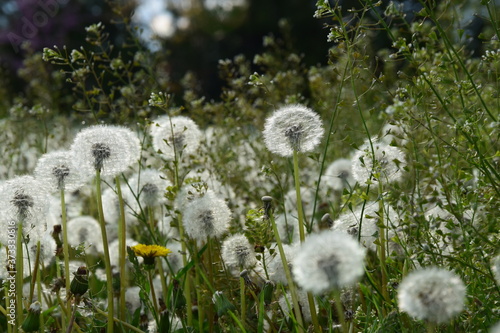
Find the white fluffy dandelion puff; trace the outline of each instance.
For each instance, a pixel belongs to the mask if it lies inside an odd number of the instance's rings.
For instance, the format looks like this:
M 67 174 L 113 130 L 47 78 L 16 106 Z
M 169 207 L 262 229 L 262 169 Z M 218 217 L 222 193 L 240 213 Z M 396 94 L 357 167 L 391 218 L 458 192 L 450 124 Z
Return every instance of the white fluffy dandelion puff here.
M 280 257 L 279 253 L 276 253 L 272 258 L 267 265 L 267 269 L 269 274 L 269 279 L 274 282 L 283 284 L 284 285 L 288 285 L 288 283 L 284 267 Z M 296 251 L 297 247 L 292 245 L 283 244 L 283 248 L 288 266 L 291 272 L 292 270 L 292 264 Z
M 318 234 L 311 234 L 299 248 L 297 248 L 295 257 L 292 263 L 294 277 L 298 285 L 307 291 L 317 294 L 353 285 L 357 282 L 364 272 L 364 264 L 365 250 L 352 238 L 342 232 L 332 231 L 325 231 Z
M 183 217 L 183 223 L 187 234 L 191 237 L 200 241 L 206 240 L 207 237 L 219 237 L 227 231 L 231 217 L 231 212 L 225 201 L 217 197 L 212 190 L 208 190 L 203 196 L 193 199 L 190 203 L 186 205 Z
M 415 271 L 406 276 L 398 287 L 398 300 L 400 310 L 406 312 L 410 315 L 418 319 L 425 320 L 434 323 L 443 323 L 448 321 L 463 310 L 466 291 L 465 285 L 460 278 L 453 273 L 447 270 L 433 267 Z
M 124 127 L 99 125 L 86 128 L 80 131 L 76 136 L 71 148 L 74 158 L 74 165 L 81 170 L 82 173 L 89 176 L 93 176 L 98 169 L 102 176 L 114 176 L 124 171 L 135 161 L 139 158 L 138 153 L 141 150 L 136 147 L 138 141 L 132 132 Z
M 103 253 L 103 246 L 101 236 L 101 232 L 99 222 L 90 216 L 80 216 L 75 218 L 68 221 L 68 229 L 72 231 L 68 233 L 68 242 L 71 247 L 76 248 L 80 246 L 84 246 L 85 250 L 93 254 L 99 253 Z
M 231 268 L 242 269 L 250 268 L 254 266 L 257 261 L 254 249 L 250 243 L 245 235 L 240 234 L 236 234 L 225 239 L 222 245 L 222 250 L 221 254 L 222 258 L 226 265 Z
M 174 160 L 176 156 L 187 155 L 195 153 L 199 146 L 201 141 L 202 133 L 195 122 L 189 118 L 182 116 L 171 117 L 167 116 L 162 116 L 153 121 L 150 127 L 150 131 L 152 138 L 152 143 L 155 150 L 161 152 L 163 158 L 167 160 Z
M 359 206 L 350 210 L 346 211 L 340 215 L 338 219 L 334 221 L 331 229 L 347 233 L 360 242 L 364 247 L 376 251 L 376 246 L 375 242 L 378 238 L 379 228 L 378 224 L 380 219 L 379 212 L 379 202 L 367 202 L 364 206 Z M 399 219 L 395 211 L 392 207 L 388 206 L 384 208 L 383 214 L 384 224 L 387 229 L 389 239 L 395 235 L 393 229 L 399 226 Z M 390 243 L 394 248 L 394 243 Z
M 341 191 L 345 188 L 351 188 L 354 186 L 355 182 L 352 171 L 352 162 L 348 159 L 342 158 L 336 160 L 330 164 L 327 168 L 325 172 L 324 178 L 326 185 L 336 191 Z
M 68 151 L 55 151 L 53 152 L 42 155 L 38 161 L 34 171 L 35 177 L 46 185 L 49 191 L 54 192 L 60 191 L 62 189 L 71 192 L 76 190 L 83 186 L 88 179 L 88 177 L 84 177 L 80 172 L 78 168 L 74 166 L 73 161 L 74 158 L 72 153 Z
M 164 195 L 167 187 L 171 186 L 172 184 L 164 174 L 154 169 L 144 169 L 133 175 L 129 180 L 128 184 L 130 188 L 127 188 L 124 192 L 127 201 L 135 201 L 137 198 L 143 208 L 148 207 L 153 207 L 166 202 L 166 199 Z
M 405 155 L 400 149 L 378 141 L 376 137 L 370 141 L 362 145 L 352 158 L 352 170 L 354 179 L 362 185 L 366 185 L 368 181 L 375 183 L 379 181 L 386 183 L 398 182 L 402 180 L 404 173 L 403 169 L 406 165 L 406 159 Z
M 322 137 L 323 137 L 324 131 L 321 119 L 317 113 L 303 105 L 295 104 L 285 106 L 275 111 L 271 116 L 266 119 L 264 131 L 263 132 L 265 144 L 270 151 L 283 157 L 292 156 L 294 151 L 299 152 L 310 152 L 319 144 Z
M 8 226 L 18 225 L 22 224 L 24 234 L 31 234 L 38 237 L 46 230 L 46 218 L 48 211 L 48 194 L 44 185 L 31 176 L 20 176 L 7 181 L 0 186 L 0 225 L 2 230 L 0 242 L 6 244 L 3 236 L 7 236 L 7 232 L 3 232 Z

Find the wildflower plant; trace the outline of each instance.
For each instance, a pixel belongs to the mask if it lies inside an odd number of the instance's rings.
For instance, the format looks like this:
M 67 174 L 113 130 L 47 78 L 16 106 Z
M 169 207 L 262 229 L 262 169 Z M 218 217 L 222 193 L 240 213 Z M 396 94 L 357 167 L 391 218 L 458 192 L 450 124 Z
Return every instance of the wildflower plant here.
M 462 311 L 464 307 L 466 289 L 462 280 L 453 273 L 445 269 L 433 268 L 426 268 L 411 273 L 406 277 L 402 281 L 398 288 L 398 300 L 400 310 L 405 311 L 415 318 L 427 321 L 430 325 L 443 323 L 448 321 Z

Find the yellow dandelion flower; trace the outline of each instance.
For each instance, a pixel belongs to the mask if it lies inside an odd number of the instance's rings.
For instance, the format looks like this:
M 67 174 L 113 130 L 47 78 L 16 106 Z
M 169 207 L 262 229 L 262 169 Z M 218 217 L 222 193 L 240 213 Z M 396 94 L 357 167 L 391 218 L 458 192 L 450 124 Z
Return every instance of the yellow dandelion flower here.
M 146 265 L 150 265 L 154 264 L 154 257 L 163 257 L 168 255 L 172 251 L 165 247 L 157 245 L 151 245 L 140 244 L 130 247 L 134 252 L 136 256 L 144 257 L 144 262 Z

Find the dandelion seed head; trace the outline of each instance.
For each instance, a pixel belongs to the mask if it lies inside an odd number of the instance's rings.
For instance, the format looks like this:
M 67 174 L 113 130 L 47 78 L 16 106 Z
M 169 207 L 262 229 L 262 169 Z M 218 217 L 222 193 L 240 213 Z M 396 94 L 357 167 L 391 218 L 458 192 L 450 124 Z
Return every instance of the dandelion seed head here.
M 101 171 L 103 167 L 104 161 L 110 158 L 111 154 L 111 148 L 107 144 L 100 142 L 92 144 L 91 149 L 91 153 L 94 158 L 94 165 L 95 169 Z
M 317 113 L 302 105 L 296 104 L 285 106 L 275 111 L 271 116 L 266 119 L 265 127 L 263 133 L 265 144 L 270 151 L 283 157 L 292 156 L 294 151 L 299 152 L 310 152 L 319 144 L 322 137 L 323 137 L 324 131 L 321 119 Z
M 405 312 L 414 317 L 421 320 L 426 320 L 435 323 L 443 323 L 448 321 L 458 314 L 463 310 L 466 292 L 465 286 L 461 279 L 453 273 L 444 269 L 431 267 L 412 272 L 402 280 L 398 288 L 398 300 L 400 310 Z
M 371 142 L 367 142 L 359 148 L 352 158 L 352 170 L 354 179 L 361 185 L 367 185 L 367 182 L 370 181 L 375 184 L 381 181 L 384 183 L 390 183 L 402 181 L 406 164 L 406 155 L 398 148 L 379 142 L 377 138 L 373 138 Z
M 267 264 L 267 268 L 269 275 L 269 279 L 274 282 L 283 284 L 284 285 L 288 285 L 288 282 L 284 268 L 278 249 L 276 249 L 275 255 Z M 293 272 L 292 267 L 292 263 L 294 259 L 296 251 L 296 246 L 289 245 L 287 244 L 283 244 L 283 248 L 288 266 L 291 272 Z
M 113 267 L 119 267 L 119 240 L 117 239 L 109 243 L 110 262 Z M 125 239 L 125 243 L 127 247 L 131 247 L 140 244 L 136 240 L 129 238 Z M 141 263 L 142 259 L 143 258 L 139 258 L 140 260 Z
M 341 191 L 345 188 L 351 188 L 355 185 L 355 180 L 352 173 L 352 164 L 350 160 L 342 158 L 343 159 L 338 159 L 331 163 L 327 168 L 325 172 L 324 178 L 326 185 L 336 191 Z
M 126 128 L 115 126 L 98 125 L 86 128 L 80 131 L 76 136 L 71 148 L 74 159 L 72 164 L 86 176 L 91 177 L 95 175 L 96 170 L 100 171 L 102 176 L 114 176 L 126 170 L 134 162 L 139 158 L 140 150 L 139 140 L 135 134 Z
M 112 229 L 118 226 L 119 216 L 120 218 L 119 200 L 118 196 L 114 189 L 110 188 L 106 188 L 102 194 L 102 199 L 103 207 L 107 208 L 103 211 L 104 215 L 105 221 L 109 224 L 107 230 Z M 124 201 L 125 217 L 126 224 L 128 228 L 132 227 L 137 221 L 136 214 L 140 213 L 138 205 L 136 200 L 130 193 L 127 186 L 122 185 L 123 197 Z M 115 232 L 107 237 L 111 242 L 113 235 L 117 236 L 117 227 Z
M 25 236 L 30 235 L 34 239 L 39 239 L 46 229 L 46 222 L 48 210 L 48 194 L 44 185 L 31 176 L 18 176 L 0 185 L 0 222 L 4 225 L 17 225 L 21 224 L 23 227 L 23 233 Z M 0 232 L 0 243 L 6 244 L 7 236 L 6 228 Z
M 404 138 L 405 134 L 404 131 L 404 127 L 400 124 L 395 124 L 387 123 L 382 129 L 382 135 L 381 140 L 385 143 L 389 145 L 393 143 L 394 143 L 400 146 L 405 146 L 408 141 Z
M 126 188 L 123 192 L 127 202 L 134 202 L 138 198 L 142 208 L 153 207 L 166 203 L 166 198 L 164 197 L 167 187 L 172 186 L 172 183 L 167 179 L 165 174 L 157 170 L 147 168 L 149 169 L 144 169 L 139 172 L 132 175 L 128 182 L 129 187 Z
M 162 157 L 167 160 L 174 160 L 177 153 L 177 156 L 194 154 L 200 145 L 202 133 L 196 123 L 188 117 L 180 116 L 172 117 L 166 116 L 162 116 L 153 121 L 150 127 L 150 131 L 153 146 L 156 151 L 161 151 Z
M 293 216 L 290 214 L 283 214 L 278 216 L 275 220 L 276 225 L 281 239 L 284 244 L 291 244 L 295 242 L 299 241 L 300 238 L 298 225 L 298 221 L 297 217 Z
M 296 255 L 293 261 L 293 273 L 297 284 L 307 291 L 318 294 L 334 289 L 338 289 L 352 285 L 361 277 L 364 271 L 364 263 L 365 250 L 351 237 L 342 232 L 334 231 L 324 231 L 324 232 L 309 235 L 297 250 Z
M 254 266 L 257 262 L 255 252 L 247 237 L 241 234 L 236 234 L 225 239 L 222 245 L 222 258 L 227 266 L 231 268 L 244 269 L 250 268 Z
M 38 161 L 34 171 L 34 174 L 36 178 L 45 184 L 50 192 L 56 192 L 62 189 L 70 192 L 78 189 L 85 184 L 89 177 L 85 177 L 80 173 L 78 168 L 73 166 L 73 154 L 68 151 L 55 151 L 53 152 L 42 155 Z
M 342 213 L 337 220 L 334 221 L 331 229 L 346 233 L 352 236 L 355 240 L 359 240 L 360 244 L 371 250 L 376 251 L 377 247 L 375 243 L 379 235 L 379 202 L 366 202 L 364 206 L 360 205 L 352 210 L 348 210 Z M 400 221 L 395 210 L 390 206 L 384 206 L 383 216 L 387 234 L 387 239 L 390 239 L 395 236 L 395 229 L 400 225 Z M 399 251 L 397 244 L 389 240 L 389 249 Z
M 79 216 L 68 221 L 68 242 L 71 247 L 76 248 L 83 244 L 85 251 L 93 254 L 102 253 L 103 251 L 103 246 L 101 236 L 101 231 L 99 223 L 96 219 L 90 216 Z
M 217 197 L 212 190 L 208 190 L 202 197 L 195 198 L 190 203 L 185 206 L 185 210 L 183 220 L 186 232 L 189 236 L 200 241 L 204 241 L 208 237 L 220 237 L 227 230 L 231 217 L 231 213 L 225 201 Z

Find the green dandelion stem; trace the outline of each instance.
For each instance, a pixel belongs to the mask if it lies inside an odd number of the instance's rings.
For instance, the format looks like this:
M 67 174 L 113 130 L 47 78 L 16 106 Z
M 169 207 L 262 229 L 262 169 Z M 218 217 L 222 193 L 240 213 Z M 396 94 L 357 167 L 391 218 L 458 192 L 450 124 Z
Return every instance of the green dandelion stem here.
M 16 253 L 16 276 L 15 274 L 16 282 L 16 291 L 17 289 L 16 298 L 16 309 L 17 327 L 21 327 L 23 320 L 24 322 L 23 309 L 22 299 L 23 297 L 22 293 L 23 283 L 23 252 L 22 248 L 23 244 L 23 240 L 22 229 L 23 224 L 22 222 L 18 224 L 17 232 Z
M 9 289 L 9 287 L 10 283 L 4 283 L 4 287 L 5 303 L 7 307 L 7 304 L 10 304 Z M 0 304 L 0 312 L 2 312 L 5 316 L 7 319 L 7 312 Z M 12 325 L 8 324 L 7 325 L 8 333 L 11 333 L 12 331 Z M 6 253 L 6 257 L 7 259 L 9 255 L 9 251 L 8 247 L 5 247 Z M 8 274 L 10 278 L 10 267 Z
M 381 268 L 381 286 L 384 303 L 389 301 L 389 297 L 387 287 L 387 283 L 388 279 L 387 277 L 386 254 L 386 239 L 385 235 L 386 229 L 384 221 L 384 208 L 383 201 L 379 201 L 379 246 L 379 256 Z M 386 307 L 383 305 L 382 307 L 383 315 L 386 316 Z M 382 186 L 380 181 L 379 183 L 379 189 L 380 195 L 382 192 Z
M 240 302 L 241 308 L 240 312 L 241 318 L 241 322 L 244 324 L 246 320 L 246 307 L 245 288 L 245 283 L 244 278 L 240 276 Z
M 342 328 L 342 332 L 344 333 L 348 333 L 349 331 L 347 324 L 346 324 L 344 311 L 340 296 L 340 292 L 339 290 L 335 290 L 332 292 L 334 300 L 338 318 Z
M 161 283 L 162 287 L 162 296 L 164 301 L 167 302 L 168 298 L 168 287 L 166 281 L 166 276 L 163 267 L 162 258 L 156 262 L 157 265 Z
M 300 186 L 299 172 L 298 157 L 298 152 L 294 149 L 293 156 L 294 179 L 296 194 L 297 212 L 298 216 L 299 230 L 300 242 L 304 242 L 305 238 L 304 221 L 303 209 L 302 204 Z
M 122 193 L 121 189 L 121 185 L 119 177 L 115 177 L 116 187 L 118 197 L 119 209 L 120 212 L 119 217 L 119 224 L 118 228 L 119 238 L 119 276 L 120 280 L 119 303 L 119 319 L 125 319 L 126 312 L 125 293 L 127 286 L 127 275 L 125 263 L 126 261 L 126 232 L 125 211 L 124 202 Z
M 192 308 L 191 288 L 189 276 L 189 269 L 185 273 L 185 280 L 183 288 L 186 301 L 187 316 L 188 326 L 192 326 L 193 321 Z M 179 213 L 178 224 L 179 234 L 181 242 L 182 254 L 182 258 L 184 267 L 186 267 L 188 263 L 187 260 L 187 254 L 186 237 L 184 233 L 184 229 L 182 223 L 182 217 Z
M 114 310 L 112 276 L 108 242 L 103 210 L 102 200 L 101 183 L 100 170 L 96 169 L 96 192 L 98 213 L 98 217 L 101 230 L 103 244 L 104 254 L 104 260 L 106 275 L 106 280 L 108 304 L 108 312 L 107 333 L 113 333 L 114 329 L 113 316 Z
M 36 285 L 37 277 L 39 274 L 39 267 L 38 269 L 40 262 L 40 242 L 38 239 L 37 244 L 35 259 L 35 263 L 33 267 L 33 273 L 31 277 L 31 281 L 29 299 L 29 304 L 33 303 L 34 299 L 33 300 L 34 294 L 34 290 Z
M 67 222 L 67 218 L 65 198 L 65 193 L 64 188 L 61 188 L 60 191 L 61 215 L 62 230 L 63 238 L 63 248 L 64 262 L 64 266 L 65 272 L 64 270 L 66 290 L 69 290 L 71 281 L 70 279 L 69 260 L 69 250 Z
M 112 317 L 115 322 L 121 325 L 134 332 L 139 333 L 145 333 L 145 332 L 123 321 L 118 318 L 114 317 Z M 104 316 L 109 317 L 109 314 L 102 310 L 97 307 L 93 307 L 94 310 L 98 313 Z
M 304 216 L 302 203 L 301 196 L 300 185 L 299 172 L 298 157 L 298 153 L 295 149 L 293 152 L 294 179 L 296 194 L 297 210 L 299 226 L 299 235 L 301 243 L 305 241 L 305 237 Z M 310 309 L 313 324 L 315 328 L 315 331 L 320 332 L 320 327 L 315 309 L 315 305 L 314 298 L 311 293 L 308 293 L 308 301 Z
M 152 273 L 153 269 L 147 269 L 149 283 L 150 285 L 150 289 L 152 300 L 153 305 L 155 312 L 155 316 L 156 318 L 159 314 L 158 299 L 156 296 L 156 294 L 154 286 L 152 277 Z
M 41 303 L 42 301 L 42 281 L 41 274 L 39 273 L 36 278 L 37 290 L 37 297 L 39 302 Z M 40 324 L 39 328 L 40 332 L 44 332 L 44 317 L 42 313 L 40 315 Z M 37 248 L 40 248 L 40 241 L 38 241 L 37 246 Z
M 61 187 L 60 190 L 61 217 L 62 231 L 63 241 L 62 243 L 63 247 L 64 273 L 66 290 L 70 290 L 70 285 L 71 281 L 70 277 L 69 260 L 69 246 L 68 237 L 67 216 L 67 212 L 65 198 L 65 192 L 64 187 Z M 70 311 L 70 304 L 68 299 L 66 306 L 68 311 Z
M 234 313 L 233 311 L 229 310 L 228 311 L 229 315 L 231 316 L 237 325 L 240 329 L 240 332 L 245 333 L 246 333 L 246 331 L 243 325 Z
M 304 326 L 297 295 L 297 290 L 293 280 L 283 247 L 283 246 L 276 224 L 274 217 L 270 212 L 269 217 L 272 226 L 275 239 L 278 246 L 280 256 L 283 266 L 291 295 L 295 317 L 298 325 L 297 329 L 299 333 L 304 332 Z

